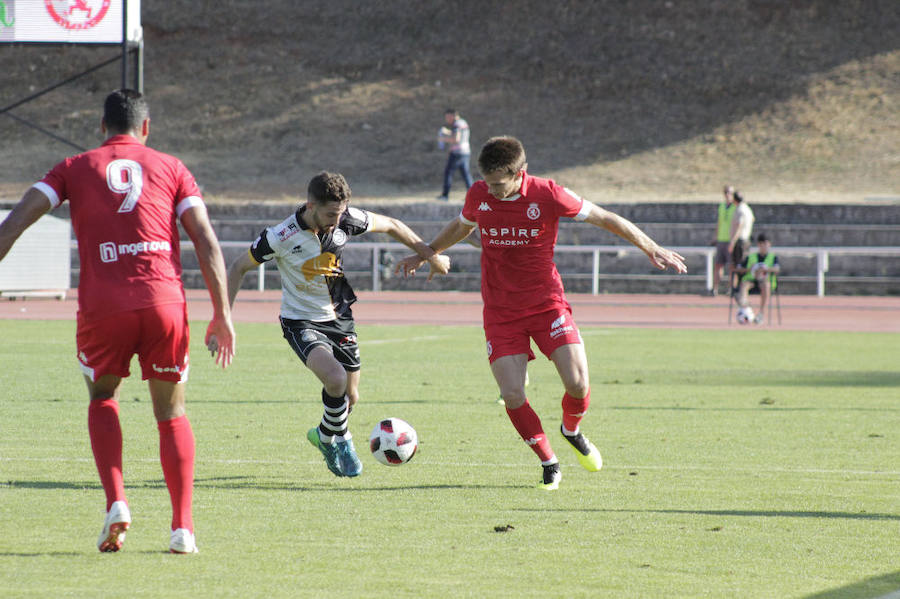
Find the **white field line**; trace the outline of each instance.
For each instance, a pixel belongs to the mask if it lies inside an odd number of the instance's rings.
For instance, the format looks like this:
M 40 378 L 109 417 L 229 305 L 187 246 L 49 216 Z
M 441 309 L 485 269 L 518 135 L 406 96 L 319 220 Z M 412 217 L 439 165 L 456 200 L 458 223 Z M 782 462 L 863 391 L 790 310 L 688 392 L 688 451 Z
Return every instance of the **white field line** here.
M 870 476 L 900 476 L 900 470 L 886 470 L 882 471 L 839 469 L 793 468 L 759 468 L 751 467 L 741 468 L 713 466 L 671 466 L 649 465 L 603 465 L 605 470 L 641 470 L 687 472 L 693 471 L 702 472 L 783 473 L 812 474 L 861 475 Z M 322 459 L 317 456 L 308 460 L 293 459 L 289 460 L 224 459 L 208 458 L 198 458 L 196 463 L 221 464 L 243 464 L 284 465 L 295 464 L 299 461 L 306 463 L 318 463 Z M 531 463 L 519 463 L 451 462 L 440 460 L 423 460 L 417 459 L 417 463 L 427 463 L 449 467 L 527 468 Z M 19 458 L 9 457 L 0 457 L 0 462 L 45 462 L 50 463 L 77 462 L 94 462 L 92 457 L 23 457 Z M 158 457 L 130 459 L 129 462 L 150 463 L 158 463 Z

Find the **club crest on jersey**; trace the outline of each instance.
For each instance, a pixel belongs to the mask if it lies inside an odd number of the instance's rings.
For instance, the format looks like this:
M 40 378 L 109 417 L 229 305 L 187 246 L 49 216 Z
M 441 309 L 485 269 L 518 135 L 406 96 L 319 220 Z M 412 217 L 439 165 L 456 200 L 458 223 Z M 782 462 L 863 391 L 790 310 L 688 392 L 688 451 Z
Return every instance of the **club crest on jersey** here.
M 529 219 L 533 220 L 537 220 L 541 214 L 540 209 L 537 203 L 531 203 L 528 207 L 526 211 L 526 215 Z
M 332 235 L 332 239 L 334 244 L 339 246 L 344 245 L 347 241 L 347 234 L 341 229 L 336 228 Z

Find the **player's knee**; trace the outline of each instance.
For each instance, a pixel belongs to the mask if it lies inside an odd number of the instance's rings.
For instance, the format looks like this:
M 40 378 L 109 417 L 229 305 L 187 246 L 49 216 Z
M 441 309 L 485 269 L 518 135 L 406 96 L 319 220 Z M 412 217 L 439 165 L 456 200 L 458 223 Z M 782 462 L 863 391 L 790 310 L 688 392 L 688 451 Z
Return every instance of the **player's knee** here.
M 332 376 L 327 376 L 323 381 L 323 385 L 328 395 L 335 397 L 339 397 L 345 394 L 347 389 L 346 375 L 341 376 L 338 372 Z
M 527 399 L 523 388 L 518 390 L 506 391 L 502 391 L 501 394 L 507 409 L 515 409 L 523 405 Z
M 565 387 L 566 393 L 575 398 L 583 398 L 589 393 L 590 389 L 589 379 L 586 372 L 579 372 L 574 379 L 566 382 Z

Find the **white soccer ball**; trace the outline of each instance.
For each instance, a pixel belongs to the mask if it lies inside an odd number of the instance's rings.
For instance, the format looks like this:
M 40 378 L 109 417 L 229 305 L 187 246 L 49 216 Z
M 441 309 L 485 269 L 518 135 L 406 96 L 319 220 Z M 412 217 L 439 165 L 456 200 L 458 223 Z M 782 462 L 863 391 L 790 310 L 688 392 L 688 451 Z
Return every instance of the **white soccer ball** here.
M 381 463 L 388 466 L 398 466 L 406 463 L 415 455 L 418 445 L 417 434 L 414 428 L 404 420 L 397 418 L 387 418 L 379 422 L 374 428 L 370 436 L 369 443 L 372 455 Z
M 739 309 L 736 315 L 736 319 L 739 324 L 747 324 L 753 321 L 755 316 L 753 311 L 750 306 L 746 306 Z

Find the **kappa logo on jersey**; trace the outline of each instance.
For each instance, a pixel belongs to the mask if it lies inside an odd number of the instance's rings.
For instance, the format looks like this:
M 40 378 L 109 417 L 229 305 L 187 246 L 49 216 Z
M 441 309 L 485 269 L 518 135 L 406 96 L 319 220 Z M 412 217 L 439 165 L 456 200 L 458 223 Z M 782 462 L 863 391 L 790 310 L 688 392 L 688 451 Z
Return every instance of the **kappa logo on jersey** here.
M 301 268 L 303 274 L 307 281 L 313 280 L 317 275 L 330 276 L 339 276 L 341 273 L 340 263 L 336 255 L 330 252 L 326 252 L 304 262 Z
M 279 240 L 280 241 L 284 241 L 294 235 L 300 231 L 300 229 L 297 224 L 293 223 L 289 223 L 286 227 L 279 229 L 276 234 Z
M 141 253 L 152 252 L 172 252 L 170 241 L 142 241 L 140 242 L 125 244 L 117 244 L 113 242 L 107 242 L 99 244 L 100 257 L 102 262 L 107 263 L 116 262 L 120 256 L 128 255 L 135 256 Z
M 83 30 L 92 28 L 102 21 L 107 14 L 112 0 L 44 0 L 46 11 L 56 23 L 67 30 Z
M 532 220 L 536 220 L 540 218 L 541 214 L 540 209 L 537 203 L 531 203 L 526 211 L 526 216 Z
M 478 210 L 481 211 L 493 211 L 487 202 L 482 202 L 479 206 Z

